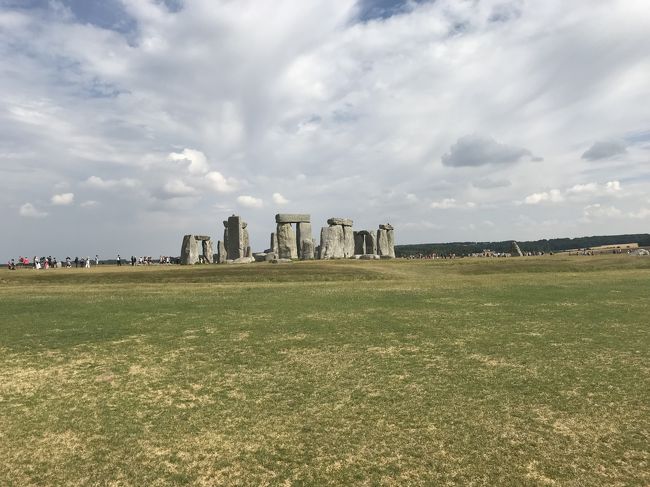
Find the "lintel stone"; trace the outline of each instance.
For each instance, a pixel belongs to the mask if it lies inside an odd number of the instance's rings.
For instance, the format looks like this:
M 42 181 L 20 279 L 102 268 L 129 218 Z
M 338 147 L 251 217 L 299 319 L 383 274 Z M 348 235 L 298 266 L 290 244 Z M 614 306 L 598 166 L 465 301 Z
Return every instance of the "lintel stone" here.
M 289 223 L 310 223 L 310 214 L 276 214 L 275 219 L 276 219 L 276 223 L 280 224 Z

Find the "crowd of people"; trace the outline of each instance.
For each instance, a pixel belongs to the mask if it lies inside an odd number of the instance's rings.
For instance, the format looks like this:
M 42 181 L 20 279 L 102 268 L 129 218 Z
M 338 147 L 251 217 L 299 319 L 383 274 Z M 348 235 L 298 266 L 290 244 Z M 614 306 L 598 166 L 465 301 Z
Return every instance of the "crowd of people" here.
M 49 256 L 45 257 L 34 256 L 31 260 L 27 257 L 20 256 L 17 263 L 13 258 L 7 263 L 7 267 L 11 270 L 16 270 L 17 265 L 24 268 L 42 269 L 57 268 L 72 268 L 73 264 L 75 268 L 90 268 L 92 263 L 94 265 L 99 265 L 99 258 L 97 254 L 94 259 L 88 257 L 76 257 L 73 259 L 68 256 L 63 261 L 59 261 L 56 257 Z
M 59 260 L 52 256 L 42 257 L 34 256 L 32 260 L 26 257 L 20 256 L 17 261 L 13 258 L 7 262 L 7 269 L 14 270 L 21 268 L 45 269 L 56 268 L 89 268 L 100 264 L 99 256 L 96 254 L 94 259 L 89 257 L 67 257 L 63 260 Z M 176 257 L 166 256 L 161 256 L 157 259 L 150 256 L 140 256 L 142 257 L 131 256 L 130 259 L 124 259 L 118 254 L 115 262 L 118 266 L 131 264 L 131 266 L 180 264 L 180 259 Z M 112 261 L 107 262 L 112 264 Z

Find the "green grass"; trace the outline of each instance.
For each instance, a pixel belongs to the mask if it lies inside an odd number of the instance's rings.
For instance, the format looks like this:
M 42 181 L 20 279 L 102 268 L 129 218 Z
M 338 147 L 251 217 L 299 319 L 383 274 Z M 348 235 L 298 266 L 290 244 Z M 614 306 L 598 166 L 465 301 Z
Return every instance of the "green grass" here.
M 440 261 L 313 262 L 273 265 L 93 269 L 2 272 L 0 282 L 0 485 L 395 485 L 650 485 L 650 259 L 626 256 L 548 258 Z

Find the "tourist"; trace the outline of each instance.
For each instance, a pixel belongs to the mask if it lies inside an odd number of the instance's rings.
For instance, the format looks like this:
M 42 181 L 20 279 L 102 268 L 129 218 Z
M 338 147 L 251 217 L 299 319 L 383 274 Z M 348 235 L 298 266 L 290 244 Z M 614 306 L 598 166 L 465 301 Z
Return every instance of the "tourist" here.
M 120 266 L 122 265 L 121 261 L 121 257 L 119 253 L 117 256 L 117 265 Z
M 75 268 L 78 268 L 79 264 L 79 259 L 77 255 L 74 260 L 75 266 Z
M 88 257 L 86 257 L 85 266 L 85 268 L 90 268 L 90 258 Z
M 99 265 L 99 259 L 97 254 L 96 253 L 95 260 L 95 265 Z
M 71 259 L 68 255 L 66 258 L 66 268 L 71 268 Z

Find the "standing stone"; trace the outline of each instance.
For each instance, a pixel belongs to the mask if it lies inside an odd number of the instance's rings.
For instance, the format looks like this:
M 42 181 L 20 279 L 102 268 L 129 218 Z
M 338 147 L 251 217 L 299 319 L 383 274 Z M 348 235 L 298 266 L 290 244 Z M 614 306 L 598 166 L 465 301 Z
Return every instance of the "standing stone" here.
M 511 245 L 511 255 L 515 257 L 522 257 L 523 255 L 522 251 L 520 249 L 517 242 L 515 241 L 513 241 Z
M 296 237 L 290 223 L 278 223 L 277 228 L 278 252 L 280 258 L 293 259 L 299 258 L 296 245 Z
M 383 256 L 388 256 L 389 254 L 388 241 L 387 230 L 380 228 L 377 232 L 377 239 L 378 255 Z
M 224 264 L 227 258 L 227 255 L 225 246 L 223 241 L 218 241 L 217 248 L 218 248 L 217 259 L 217 263 L 220 264 Z
M 242 242 L 243 256 L 246 257 L 251 257 L 250 252 L 250 244 L 249 233 L 247 227 L 247 223 L 242 221 L 241 223 L 242 233 Z
M 213 263 L 213 250 L 212 241 L 211 239 L 207 239 L 202 241 L 202 249 L 204 261 L 206 263 Z
M 198 247 L 197 242 L 193 235 L 185 235 L 183 239 L 181 251 L 181 265 L 190 265 L 196 263 L 198 260 Z
M 271 233 L 270 244 L 270 251 L 273 253 L 278 253 L 278 243 L 277 234 L 274 232 Z
M 228 224 L 227 228 L 228 238 L 226 246 L 227 252 L 227 257 L 229 260 L 233 260 L 244 257 L 244 247 L 243 243 L 244 237 L 241 222 L 241 218 L 234 215 L 228 218 Z
M 296 238 L 299 257 L 304 260 L 305 259 L 313 259 L 313 243 L 311 223 L 305 222 L 298 222 L 296 226 Z M 311 242 L 311 246 L 306 247 L 311 250 L 311 256 L 307 256 L 303 255 L 303 250 L 306 242 Z
M 396 257 L 395 252 L 395 246 L 394 231 L 391 227 L 391 229 L 387 230 L 388 243 L 389 253 L 388 255 L 393 258 L 395 258 Z
M 343 226 L 338 225 L 327 227 L 322 227 L 321 232 L 320 255 L 320 259 L 327 259 L 344 258 L 343 240 Z
M 365 254 L 365 249 L 364 234 L 361 232 L 355 232 L 357 231 L 353 232 L 354 242 L 354 254 L 357 255 L 361 255 Z
M 229 237 L 228 234 L 228 222 L 226 219 L 224 222 L 223 220 L 224 230 L 223 242 L 225 250 L 227 251 Z M 226 258 L 226 254 L 224 254 L 224 262 Z
M 301 253 L 301 257 L 299 257 L 303 260 L 310 260 L 314 259 L 314 244 L 313 240 L 305 240 L 302 242 Z
M 354 234 L 352 226 L 342 226 L 343 234 L 343 258 L 352 258 L 355 253 L 355 243 Z
M 372 255 L 377 254 L 377 246 L 375 234 L 373 232 L 365 231 L 364 235 L 365 247 L 365 254 L 369 254 Z

